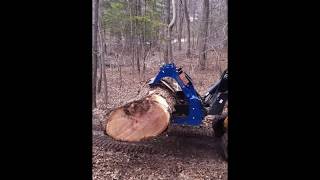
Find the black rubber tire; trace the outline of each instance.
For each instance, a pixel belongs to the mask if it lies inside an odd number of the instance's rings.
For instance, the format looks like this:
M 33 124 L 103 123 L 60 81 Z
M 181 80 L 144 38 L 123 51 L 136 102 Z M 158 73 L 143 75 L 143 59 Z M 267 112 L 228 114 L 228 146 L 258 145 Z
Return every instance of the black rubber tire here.
M 225 132 L 224 123 L 224 121 L 225 117 L 223 116 L 216 116 L 213 124 L 212 125 L 213 130 L 214 132 L 214 136 L 217 138 L 221 138 Z
M 221 149 L 222 153 L 221 153 L 223 157 L 227 162 L 228 158 L 228 132 L 226 129 L 226 131 L 221 138 Z

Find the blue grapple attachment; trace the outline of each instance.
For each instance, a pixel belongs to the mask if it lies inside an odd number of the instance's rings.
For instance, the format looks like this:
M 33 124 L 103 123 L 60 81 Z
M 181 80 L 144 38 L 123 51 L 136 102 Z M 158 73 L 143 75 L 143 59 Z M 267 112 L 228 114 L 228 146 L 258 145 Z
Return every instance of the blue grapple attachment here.
M 164 85 L 175 93 L 176 102 L 175 106 L 175 110 L 172 114 L 172 122 L 176 124 L 196 126 L 200 125 L 205 116 L 210 114 L 214 115 L 221 114 L 224 106 L 227 99 L 227 69 L 223 74 L 218 82 L 209 88 L 208 92 L 202 98 L 195 89 L 193 85 L 192 80 L 188 74 L 182 71 L 181 66 L 180 68 L 176 67 L 174 63 L 169 64 L 164 64 L 160 69 L 159 73 L 147 83 L 152 87 L 155 86 Z M 170 78 L 174 80 L 179 87 L 175 89 L 172 84 L 165 79 Z

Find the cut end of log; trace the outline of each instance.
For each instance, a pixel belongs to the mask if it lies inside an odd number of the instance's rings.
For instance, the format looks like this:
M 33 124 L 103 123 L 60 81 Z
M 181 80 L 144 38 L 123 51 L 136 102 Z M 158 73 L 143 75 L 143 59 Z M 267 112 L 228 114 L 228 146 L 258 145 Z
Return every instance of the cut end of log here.
M 167 101 L 164 97 L 157 94 L 152 94 L 140 100 L 136 101 L 130 103 L 111 112 L 106 125 L 106 133 L 113 138 L 117 140 L 124 141 L 132 142 L 139 141 L 153 137 L 157 136 L 167 129 L 170 119 L 170 106 Z

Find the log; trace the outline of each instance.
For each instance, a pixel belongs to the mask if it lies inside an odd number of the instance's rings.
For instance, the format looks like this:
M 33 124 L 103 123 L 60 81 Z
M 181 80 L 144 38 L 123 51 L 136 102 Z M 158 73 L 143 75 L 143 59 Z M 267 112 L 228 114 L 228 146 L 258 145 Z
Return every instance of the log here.
M 167 129 L 170 122 L 170 116 L 174 109 L 175 101 L 174 94 L 170 91 L 164 87 L 160 87 L 152 88 L 146 86 L 136 98 L 132 101 L 112 111 L 108 117 L 107 117 L 105 130 L 108 135 L 115 139 L 120 141 L 135 142 L 150 138 L 157 136 Z

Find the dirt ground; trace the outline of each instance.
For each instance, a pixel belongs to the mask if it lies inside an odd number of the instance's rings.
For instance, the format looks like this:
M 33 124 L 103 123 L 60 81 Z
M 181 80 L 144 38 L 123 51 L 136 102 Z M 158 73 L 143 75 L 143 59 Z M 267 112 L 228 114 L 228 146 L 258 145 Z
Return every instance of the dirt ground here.
M 109 109 L 129 100 L 135 96 L 138 88 L 144 84 L 146 80 L 156 75 L 159 68 L 157 57 L 154 57 L 154 63 L 147 64 L 147 69 L 144 78 L 136 73 L 131 73 L 130 67 L 123 67 L 120 74 L 119 69 L 107 69 L 108 87 L 108 92 L 109 96 L 108 103 L 104 104 L 100 94 L 98 102 L 98 108 L 93 110 L 93 155 L 92 153 L 93 167 L 92 172 L 94 180 L 111 179 L 184 179 L 228 179 L 227 170 L 228 164 L 219 153 L 219 140 L 212 137 L 212 130 L 210 120 L 206 120 L 202 127 L 198 129 L 195 127 L 186 127 L 188 130 L 173 132 L 177 131 L 174 125 L 170 125 L 168 132 L 163 134 L 159 138 L 138 144 L 131 144 L 116 142 L 110 138 L 106 137 L 101 130 L 99 122 L 103 120 L 106 113 Z M 203 95 L 206 89 L 218 79 L 220 74 L 215 66 L 214 60 L 210 61 L 208 70 L 200 71 L 190 64 L 194 59 L 185 61 L 183 56 L 175 56 L 177 66 L 183 66 L 183 70 L 187 72 L 192 77 L 194 85 L 199 94 Z M 226 61 L 222 61 L 222 67 L 223 71 L 226 67 Z M 200 132 L 206 129 L 206 133 Z

